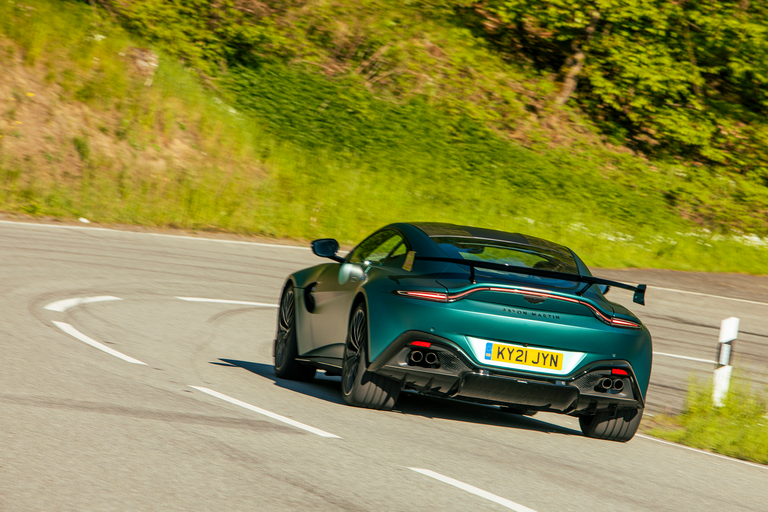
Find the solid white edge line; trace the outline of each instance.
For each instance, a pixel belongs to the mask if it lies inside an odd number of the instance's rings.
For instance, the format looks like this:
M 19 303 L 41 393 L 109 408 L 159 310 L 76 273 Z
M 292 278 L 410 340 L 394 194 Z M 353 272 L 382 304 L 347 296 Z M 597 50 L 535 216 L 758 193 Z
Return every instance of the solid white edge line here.
M 691 447 L 690 447 L 649 436 L 641 434 L 636 434 L 636 437 L 640 437 L 646 439 L 695 452 L 714 457 L 755 467 L 762 469 L 768 470 L 768 465 L 763 465 L 756 463 L 722 455 Z
M 53 321 L 53 324 L 64 332 L 91 346 L 130 363 L 135 364 L 145 365 L 147 364 L 106 346 L 96 341 L 81 333 L 68 323 Z
M 535 512 L 534 510 L 491 493 L 465 483 L 429 470 L 411 467 L 409 469 L 458 488 L 501 505 L 517 512 Z
M 184 297 L 175 297 L 178 299 L 191 302 L 214 303 L 231 304 L 248 305 L 268 307 L 272 307 L 276 308 L 280 306 L 276 304 L 254 302 L 240 301 L 230 300 L 216 299 L 206 298 Z
M 96 296 L 98 297 L 75 298 L 65 299 L 51 303 L 45 306 L 43 309 L 60 312 L 64 312 L 72 307 L 83 304 L 111 301 L 118 301 L 123 299 L 111 296 Z
M 721 296 L 697 292 L 686 291 L 684 290 L 666 288 L 649 285 L 649 288 L 673 292 L 694 295 L 708 297 L 718 299 L 734 301 L 752 304 L 768 306 L 768 303 L 764 302 L 754 301 L 743 299 Z
M 340 437 L 277 414 L 241 401 L 210 389 L 208 388 L 188 385 L 197 390 L 252 411 L 298 428 L 326 438 L 334 438 L 341 439 Z
M 655 352 L 655 351 L 651 354 L 656 355 L 664 356 L 688 360 L 706 363 L 717 364 L 717 362 L 715 361 L 697 358 L 691 357 L 672 354 L 660 352 Z
M 0 224 L 18 225 L 40 227 L 76 230 L 91 230 L 112 232 L 119 233 L 127 233 L 153 236 L 205 241 L 234 244 L 250 245 L 266 247 L 273 247 L 293 249 L 309 250 L 309 247 L 265 243 L 231 240 L 217 239 L 158 233 L 149 233 L 137 231 L 120 230 L 116 229 L 96 227 L 58 225 L 29 223 L 0 220 Z

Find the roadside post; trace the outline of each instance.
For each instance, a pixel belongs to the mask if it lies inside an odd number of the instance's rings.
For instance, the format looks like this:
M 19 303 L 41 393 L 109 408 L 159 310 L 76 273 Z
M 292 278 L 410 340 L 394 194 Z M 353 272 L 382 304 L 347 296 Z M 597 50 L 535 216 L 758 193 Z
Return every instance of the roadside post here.
M 733 342 L 737 339 L 740 319 L 733 316 L 722 320 L 719 337 L 717 364 L 714 374 L 713 399 L 714 404 L 718 407 L 723 406 L 723 400 L 728 391 L 732 371 L 732 367 L 730 363 L 732 354 Z

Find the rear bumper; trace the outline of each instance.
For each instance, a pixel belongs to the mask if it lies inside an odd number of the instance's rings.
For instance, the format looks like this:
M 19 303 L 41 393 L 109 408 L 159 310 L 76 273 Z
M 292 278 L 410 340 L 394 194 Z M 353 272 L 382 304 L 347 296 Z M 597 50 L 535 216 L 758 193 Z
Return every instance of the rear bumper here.
M 493 403 L 522 406 L 539 410 L 551 410 L 559 412 L 565 412 L 573 409 L 579 398 L 579 390 L 572 386 L 522 380 L 514 378 L 488 375 L 468 372 L 461 377 L 457 396 L 467 399 Z
M 482 403 L 511 406 L 526 410 L 547 411 L 571 414 L 592 414 L 597 411 L 623 409 L 635 409 L 645 407 L 632 366 L 626 360 L 610 360 L 593 362 L 575 369 L 569 375 L 552 377 L 546 376 L 537 377 L 504 369 L 496 371 L 478 367 L 461 350 L 448 340 L 424 332 L 410 331 L 402 335 L 369 366 L 370 370 L 398 381 L 404 388 L 416 390 L 424 394 L 448 397 Z M 438 363 L 430 365 L 413 363 L 410 358 L 412 350 L 426 350 L 436 354 Z M 621 381 L 622 389 L 604 389 L 598 384 L 607 378 Z M 428 341 L 432 344 L 427 350 L 409 345 L 414 340 Z M 611 369 L 622 368 L 629 375 L 620 377 L 612 376 Z

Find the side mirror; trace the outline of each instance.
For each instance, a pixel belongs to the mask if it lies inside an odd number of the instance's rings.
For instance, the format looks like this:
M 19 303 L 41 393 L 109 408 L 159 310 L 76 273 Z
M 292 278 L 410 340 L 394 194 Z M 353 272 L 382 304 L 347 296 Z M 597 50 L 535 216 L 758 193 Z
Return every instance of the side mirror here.
M 598 287 L 600 291 L 603 295 L 605 295 L 610 291 L 611 287 L 612 286 L 606 285 L 598 285 Z
M 336 255 L 339 248 L 338 242 L 334 239 L 330 238 L 318 239 L 311 242 L 312 252 L 318 256 L 331 259 L 338 262 L 343 262 L 344 259 Z

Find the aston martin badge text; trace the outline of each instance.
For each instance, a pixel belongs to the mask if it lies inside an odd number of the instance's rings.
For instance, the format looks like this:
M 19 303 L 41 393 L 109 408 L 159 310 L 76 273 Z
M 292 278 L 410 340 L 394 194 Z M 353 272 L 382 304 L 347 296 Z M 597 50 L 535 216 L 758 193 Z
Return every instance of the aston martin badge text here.
M 558 320 L 560 319 L 560 315 L 539 312 L 533 311 L 529 311 L 511 308 L 504 307 L 501 312 L 512 314 L 514 314 L 522 316 L 526 316 L 530 318 L 546 318 Z

